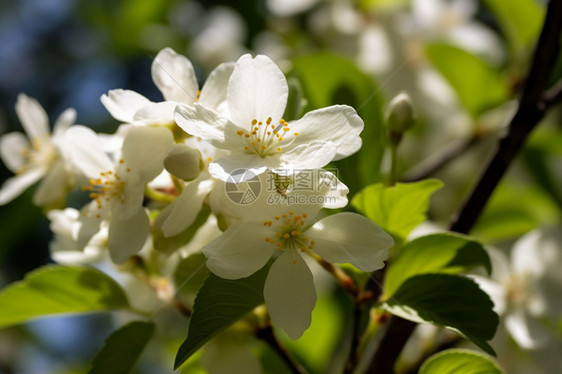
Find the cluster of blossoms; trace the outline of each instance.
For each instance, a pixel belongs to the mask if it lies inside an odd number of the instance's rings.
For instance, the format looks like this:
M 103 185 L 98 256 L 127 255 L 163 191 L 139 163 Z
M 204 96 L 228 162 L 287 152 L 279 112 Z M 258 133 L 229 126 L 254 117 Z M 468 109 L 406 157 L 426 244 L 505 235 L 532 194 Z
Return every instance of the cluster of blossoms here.
M 200 91 L 191 61 L 169 49 L 163 49 L 152 64 L 152 78 L 165 99 L 161 102 L 153 102 L 133 91 L 116 89 L 101 97 L 101 101 L 113 117 L 123 123 L 113 135 L 101 135 L 84 126 L 73 125 L 75 112 L 68 110 L 57 120 L 53 136 L 49 136 L 47 116 L 37 102 L 23 95 L 18 99 L 17 111 L 31 142 L 16 133 L 2 136 L 2 158 L 17 175 L 5 183 L 0 193 L 0 203 L 8 202 L 29 186 L 43 177 L 35 196 L 35 203 L 49 209 L 61 204 L 73 187 L 88 193 L 90 201 L 80 209 L 50 210 L 49 214 L 56 237 L 52 244 L 53 259 L 63 262 L 88 262 L 108 254 L 114 264 L 123 264 L 142 251 L 152 251 L 157 237 L 172 238 L 190 230 L 202 208 L 212 212 L 205 226 L 221 227 L 195 244 L 207 258 L 207 267 L 220 278 L 237 279 L 247 277 L 265 266 L 270 266 L 264 289 L 265 303 L 274 323 L 295 340 L 308 328 L 317 297 L 307 259 L 320 259 L 333 263 L 350 263 L 364 272 L 383 268 L 389 250 L 394 244 L 392 237 L 365 217 L 354 213 L 326 214 L 323 208 L 341 208 L 346 206 L 348 189 L 335 174 L 323 169 L 330 162 L 351 155 L 361 147 L 362 120 L 351 106 L 337 105 L 309 112 L 302 119 L 287 121 L 283 118 L 288 98 L 288 87 L 284 75 L 268 57 L 244 55 L 235 63 L 225 63 L 214 69 Z M 297 182 L 312 172 L 307 189 L 297 188 Z

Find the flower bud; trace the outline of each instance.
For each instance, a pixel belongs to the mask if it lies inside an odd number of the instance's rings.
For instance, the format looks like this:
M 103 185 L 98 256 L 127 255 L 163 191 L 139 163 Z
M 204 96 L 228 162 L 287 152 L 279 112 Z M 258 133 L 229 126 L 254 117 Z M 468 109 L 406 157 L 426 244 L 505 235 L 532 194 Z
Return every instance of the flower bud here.
M 191 180 L 196 178 L 200 173 L 203 167 L 203 165 L 200 152 L 184 144 L 175 144 L 172 148 L 168 155 L 164 160 L 164 167 L 169 173 L 183 180 Z
M 401 92 L 391 100 L 385 114 L 385 118 L 389 133 L 390 140 L 396 144 L 401 140 L 403 133 L 412 127 L 416 120 L 416 115 L 413 103 L 409 95 L 405 92 Z

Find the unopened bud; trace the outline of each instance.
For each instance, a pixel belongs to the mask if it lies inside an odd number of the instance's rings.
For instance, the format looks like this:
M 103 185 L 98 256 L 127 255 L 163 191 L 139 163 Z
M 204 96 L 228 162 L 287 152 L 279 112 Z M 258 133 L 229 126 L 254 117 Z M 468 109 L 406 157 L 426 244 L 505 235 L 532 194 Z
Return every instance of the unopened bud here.
M 203 165 L 200 152 L 184 144 L 175 144 L 172 148 L 168 155 L 164 160 L 164 167 L 169 173 L 183 180 L 191 180 L 196 178 L 200 173 L 203 167 Z
M 395 143 L 399 142 L 404 132 L 405 132 L 413 126 L 416 120 L 416 115 L 413 103 L 409 95 L 405 92 L 401 92 L 391 100 L 385 114 L 386 123 L 388 128 L 390 140 Z

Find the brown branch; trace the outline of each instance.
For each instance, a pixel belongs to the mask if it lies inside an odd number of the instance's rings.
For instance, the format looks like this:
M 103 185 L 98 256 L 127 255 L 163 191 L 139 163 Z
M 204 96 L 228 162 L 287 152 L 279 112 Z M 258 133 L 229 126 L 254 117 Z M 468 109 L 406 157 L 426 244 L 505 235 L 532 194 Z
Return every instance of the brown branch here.
M 489 198 L 532 130 L 542 118 L 548 108 L 543 99 L 548 79 L 560 49 L 560 36 L 562 29 L 562 0 L 551 0 L 548 5 L 546 17 L 519 103 L 519 108 L 510 123 L 508 134 L 500 141 L 498 148 L 476 186 L 460 210 L 450 227 L 452 231 L 463 233 L 469 232 L 482 212 Z M 415 328 L 416 324 L 398 317 L 393 317 L 389 323 L 367 372 L 375 372 L 379 374 L 388 374 L 394 372 L 394 365 L 402 349 Z

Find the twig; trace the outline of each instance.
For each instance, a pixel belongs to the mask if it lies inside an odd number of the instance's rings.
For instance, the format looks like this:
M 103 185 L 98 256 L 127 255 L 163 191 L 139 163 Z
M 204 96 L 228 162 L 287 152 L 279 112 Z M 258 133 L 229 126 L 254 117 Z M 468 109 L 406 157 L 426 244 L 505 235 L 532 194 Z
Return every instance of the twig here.
M 518 110 L 510 122 L 509 132 L 500 142 L 499 146 L 487 168 L 474 189 L 450 227 L 453 232 L 468 233 L 471 229 L 480 215 L 489 198 L 510 164 L 532 130 L 544 115 L 548 107 L 543 100 L 543 94 L 551 71 L 559 52 L 560 46 L 560 36 L 562 29 L 562 0 L 550 0 L 544 24 L 535 52 L 532 63 L 521 97 Z M 370 365 L 368 372 L 375 372 L 379 374 L 389 374 L 394 372 L 394 365 L 402 349 L 415 328 L 416 324 L 398 317 L 393 317 L 390 322 Z
M 273 329 L 269 322 L 265 327 L 259 328 L 256 333 L 256 336 L 261 339 L 268 344 L 271 349 L 273 349 L 285 363 L 290 370 L 294 373 L 299 374 L 307 374 L 307 372 L 289 353 L 280 343 L 276 338 L 274 334 Z

